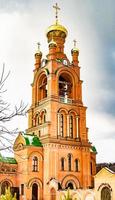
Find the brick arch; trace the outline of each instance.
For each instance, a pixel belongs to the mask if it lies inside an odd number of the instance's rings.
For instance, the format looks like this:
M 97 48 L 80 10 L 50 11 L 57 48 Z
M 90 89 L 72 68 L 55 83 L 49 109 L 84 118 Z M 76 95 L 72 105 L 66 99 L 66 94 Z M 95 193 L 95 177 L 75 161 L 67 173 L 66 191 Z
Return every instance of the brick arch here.
M 107 183 L 103 183 L 98 187 L 97 191 L 101 190 L 105 187 L 106 187 L 111 190 L 109 191 L 113 191 L 112 190 L 111 186 Z
M 41 188 L 43 188 L 43 181 L 42 183 L 41 179 L 37 178 L 33 178 L 29 180 L 27 184 L 28 189 L 29 188 L 33 186 L 32 185 L 35 183 L 39 185 L 38 186 Z
M 67 115 L 68 114 L 68 110 L 62 107 L 62 108 L 59 109 L 57 113 L 62 113 L 63 115 L 63 113 Z
M 64 188 L 65 190 L 65 188 L 67 184 L 67 183 L 72 182 L 74 183 L 75 189 L 80 188 L 80 183 L 76 176 L 75 176 L 71 174 L 67 175 L 63 178 L 61 182 L 62 188 Z
M 31 152 L 28 156 L 28 159 L 30 159 L 30 157 L 36 156 L 40 155 L 42 158 L 43 161 L 43 154 L 41 152 L 37 151 L 35 151 Z M 38 146 L 38 148 L 39 148 L 39 147 Z
M 68 114 L 72 114 L 76 116 L 79 116 L 77 112 L 78 111 L 76 111 L 72 109 L 68 111 Z
M 32 84 L 34 97 L 35 102 L 33 102 L 37 104 L 40 99 L 42 99 L 42 95 L 39 90 L 40 90 L 39 85 L 40 85 L 39 82 L 40 84 L 40 80 L 42 84 L 43 78 L 44 77 L 45 77 L 47 81 L 47 74 L 45 70 L 40 70 L 42 71 L 39 71 L 36 73 Z
M 67 71 L 63 70 L 58 74 L 57 80 L 58 80 L 57 86 L 58 84 L 58 95 L 64 97 L 66 94 L 67 96 L 67 98 L 74 99 L 74 90 L 76 83 L 75 83 L 76 81 L 72 73 L 71 75 L 71 72 L 69 72 L 66 70 Z M 67 86 L 67 92 L 68 90 L 67 95 L 64 88 L 66 87 Z M 66 84 L 68 85 L 65 84 L 64 86 L 64 82 L 68 83 Z M 62 88 L 64 89 L 61 89 Z
M 39 71 L 35 74 L 34 79 L 32 85 L 33 87 L 34 83 L 36 86 L 36 82 L 37 84 L 40 78 L 43 74 L 47 76 L 47 73 L 45 69 L 43 69 Z
M 3 179 L 0 183 L 1 186 L 4 182 L 8 182 L 11 188 L 12 186 L 13 188 L 13 183 L 10 179 L 6 178 L 7 179 Z
M 1 194 L 5 194 L 5 189 L 8 187 L 13 187 L 13 182 L 9 179 L 5 178 L 7 179 L 2 180 L 0 184 L 1 191 L 0 192 Z
M 62 66 L 58 68 L 55 73 L 57 77 L 58 76 L 59 78 L 59 76 L 62 72 L 66 72 L 70 73 L 72 77 L 76 80 L 76 76 L 79 82 L 79 77 L 77 73 L 70 67 L 66 67 L 66 69 L 64 65 L 64 67 Z M 72 72 L 73 72 L 73 73 L 72 74 Z M 74 75 L 73 76 L 73 74 L 74 74 Z

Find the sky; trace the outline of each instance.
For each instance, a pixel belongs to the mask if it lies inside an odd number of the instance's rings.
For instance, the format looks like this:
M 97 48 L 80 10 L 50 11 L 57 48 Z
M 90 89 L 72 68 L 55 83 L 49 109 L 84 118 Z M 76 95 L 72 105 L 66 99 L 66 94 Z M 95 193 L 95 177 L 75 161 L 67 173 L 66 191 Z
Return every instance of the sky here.
M 80 51 L 79 59 L 81 70 L 81 80 L 83 80 L 83 99 L 84 105 L 88 107 L 87 112 L 87 126 L 89 129 L 89 139 L 96 148 L 98 153 L 97 156 L 97 163 L 102 162 L 115 162 L 115 82 L 115 1 L 113 0 L 60 0 L 56 0 L 61 9 L 59 13 L 59 22 L 66 27 L 68 31 L 68 34 L 65 45 L 65 52 L 71 61 L 71 50 L 73 47 L 73 40 L 76 39 L 78 47 Z M 4 95 L 4 99 L 10 102 L 11 106 L 18 105 L 22 99 L 26 104 L 31 105 L 31 84 L 33 79 L 34 59 L 34 55 L 37 48 L 37 42 L 41 42 L 41 50 L 43 54 L 43 59 L 48 53 L 48 45 L 45 33 L 47 28 L 55 22 L 55 13 L 52 7 L 56 2 L 53 0 L 44 1 L 46 0 L 0 0 L 0 74 L 2 71 L 3 62 L 5 65 L 6 75 L 10 69 L 10 75 L 5 84 L 7 91 Z M 27 117 L 22 118 L 16 118 L 6 125 L 11 129 L 17 128 L 23 132 L 27 127 Z

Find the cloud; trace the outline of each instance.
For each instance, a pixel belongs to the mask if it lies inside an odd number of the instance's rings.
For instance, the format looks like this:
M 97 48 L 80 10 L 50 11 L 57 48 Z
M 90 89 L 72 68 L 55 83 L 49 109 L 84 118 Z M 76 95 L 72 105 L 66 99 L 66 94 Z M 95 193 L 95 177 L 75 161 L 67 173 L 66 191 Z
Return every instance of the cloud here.
M 83 79 L 83 101 L 86 106 L 88 106 L 87 115 L 88 119 L 87 119 L 89 130 L 90 138 L 96 146 L 98 151 L 98 160 L 101 159 L 103 153 L 103 160 L 107 157 L 105 153 L 110 148 L 111 149 L 114 142 L 115 123 L 114 119 L 115 113 L 115 39 L 115 6 L 114 0 L 104 0 L 100 1 L 94 0 L 87 0 L 83 1 L 79 0 L 72 0 L 71 2 L 66 0 L 57 0 L 61 9 L 59 16 L 60 22 L 68 27 L 68 36 L 65 45 L 65 52 L 71 60 L 71 50 L 73 46 L 72 42 L 75 37 L 78 41 L 78 46 L 80 50 L 80 55 L 79 57 L 81 69 L 81 79 Z M 54 14 L 52 6 L 55 2 L 52 0 L 47 1 L 33 0 L 0 0 L 0 22 L 1 26 L 0 37 L 0 63 L 5 62 L 7 66 L 11 71 L 10 84 L 7 83 L 8 91 L 6 98 L 13 104 L 15 104 L 21 99 L 30 104 L 31 104 L 31 89 L 30 84 L 32 81 L 33 76 L 32 71 L 34 68 L 34 53 L 36 48 L 36 44 L 39 40 L 41 43 L 41 49 L 43 53 L 43 58 L 48 52 L 47 43 L 45 34 L 45 30 L 54 20 Z M 19 121 L 12 122 L 12 126 L 19 127 L 21 130 L 26 128 L 25 122 Z M 114 160 L 113 157 L 108 155 L 108 159 Z M 99 145 L 103 144 L 103 150 Z

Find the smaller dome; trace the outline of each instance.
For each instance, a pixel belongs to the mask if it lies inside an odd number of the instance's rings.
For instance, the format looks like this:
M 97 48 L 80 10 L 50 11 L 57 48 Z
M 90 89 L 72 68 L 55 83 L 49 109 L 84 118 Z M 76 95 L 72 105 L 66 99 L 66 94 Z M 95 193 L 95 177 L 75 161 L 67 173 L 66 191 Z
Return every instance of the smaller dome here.
M 37 55 L 42 56 L 42 52 L 37 50 L 35 53 L 35 55 Z
M 73 47 L 72 52 L 79 52 L 79 49 L 78 48 L 74 48 Z
M 47 28 L 46 34 L 47 36 L 49 32 L 56 31 L 60 31 L 65 33 L 65 37 L 66 37 L 68 33 L 66 28 L 63 26 L 57 23 L 57 24 L 52 25 Z

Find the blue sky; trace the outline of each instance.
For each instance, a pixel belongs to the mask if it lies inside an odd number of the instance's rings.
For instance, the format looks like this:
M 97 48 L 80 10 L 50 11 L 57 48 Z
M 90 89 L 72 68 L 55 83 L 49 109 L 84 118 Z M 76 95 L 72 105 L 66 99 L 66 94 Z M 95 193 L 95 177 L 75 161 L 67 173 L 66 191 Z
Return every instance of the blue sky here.
M 56 0 L 61 9 L 59 15 L 60 23 L 64 25 L 68 30 L 68 36 L 65 45 L 65 52 L 71 61 L 71 50 L 73 46 L 73 39 L 78 40 L 78 47 L 80 50 L 80 55 L 79 57 L 81 69 L 81 79 L 84 81 L 83 86 L 83 98 L 84 104 L 88 107 L 87 112 L 87 125 L 89 128 L 89 136 L 90 140 L 96 146 L 98 153 L 97 158 L 97 162 L 115 162 L 115 157 L 113 152 L 115 152 L 115 4 L 114 0 L 72 0 Z M 6 84 L 8 90 L 4 97 L 13 104 L 17 104 L 22 99 L 30 105 L 31 103 L 31 88 L 30 84 L 33 78 L 34 60 L 34 55 L 36 48 L 36 44 L 39 40 L 41 44 L 41 49 L 43 53 L 43 58 L 48 52 L 48 46 L 45 34 L 46 28 L 55 21 L 54 12 L 52 7 L 56 2 L 53 0 L 46 1 L 34 0 L 0 0 L 0 65 L 2 70 L 2 63 L 5 62 L 7 72 L 10 68 L 11 73 L 9 79 Z M 17 127 L 21 130 L 25 130 L 27 127 L 27 118 L 23 119 L 16 119 L 7 125 L 11 128 Z

